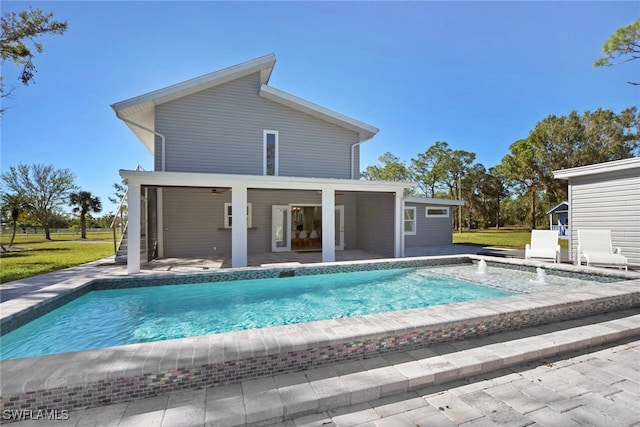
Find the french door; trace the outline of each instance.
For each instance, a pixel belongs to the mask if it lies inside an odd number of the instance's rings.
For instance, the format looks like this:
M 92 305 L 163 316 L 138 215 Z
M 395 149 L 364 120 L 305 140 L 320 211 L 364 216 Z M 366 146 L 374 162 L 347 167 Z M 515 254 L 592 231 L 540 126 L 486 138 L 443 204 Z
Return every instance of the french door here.
M 280 252 L 291 251 L 291 244 L 293 232 L 292 229 L 292 217 L 291 212 L 293 206 L 302 206 L 300 205 L 292 204 L 290 205 L 272 205 L 272 252 Z M 337 205 L 335 208 L 335 246 L 336 250 L 344 250 L 344 205 Z

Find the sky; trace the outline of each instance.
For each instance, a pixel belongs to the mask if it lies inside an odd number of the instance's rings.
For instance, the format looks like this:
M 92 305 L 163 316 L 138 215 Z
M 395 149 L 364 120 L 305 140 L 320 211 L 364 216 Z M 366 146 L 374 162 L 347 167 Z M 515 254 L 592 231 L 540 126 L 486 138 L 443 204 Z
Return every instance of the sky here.
M 76 185 L 102 199 L 104 215 L 117 209 L 108 199 L 114 195 L 113 183 L 120 183 L 119 169 L 154 169 L 151 154 L 111 109 L 111 104 L 271 53 L 277 58 L 269 85 L 381 129 L 377 135 L 362 146 L 361 169 L 377 163 L 382 154 L 389 151 L 407 163 L 439 140 L 447 142 L 451 148 L 476 152 L 476 161 L 488 168 L 499 164 L 513 142 L 526 137 L 538 122 L 550 115 L 558 116 L 604 108 L 617 112 L 640 103 L 640 89 L 625 82 L 640 81 L 640 61 L 613 67 L 593 68 L 605 40 L 619 27 L 630 24 L 640 17 L 640 1 L 496 2 L 480 1 L 348 2 L 89 1 L 31 2 L 2 0 L 2 13 L 38 7 L 69 23 L 65 35 L 41 37 L 46 52 L 35 57 L 36 81 L 25 88 L 16 80 L 20 69 L 8 61 L 1 66 L 6 86 L 17 85 L 11 97 L 2 99 L 0 171 L 21 163 L 51 165 L 74 172 Z

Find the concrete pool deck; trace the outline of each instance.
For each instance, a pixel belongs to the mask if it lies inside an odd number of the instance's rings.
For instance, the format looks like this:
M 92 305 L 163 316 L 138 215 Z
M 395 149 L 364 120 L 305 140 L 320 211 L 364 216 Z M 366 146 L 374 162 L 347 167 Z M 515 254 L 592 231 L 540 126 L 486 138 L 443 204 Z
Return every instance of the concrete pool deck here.
M 467 348 L 459 348 L 464 353 L 448 351 L 441 354 L 420 353 L 421 345 L 402 351 L 318 366 L 288 374 L 264 376 L 209 388 L 204 381 L 197 390 L 167 392 L 159 396 L 95 408 L 74 410 L 71 425 L 86 423 L 102 414 L 101 426 L 109 414 L 126 424 L 126 419 L 149 403 L 150 407 L 159 407 L 140 420 L 145 425 L 162 425 L 152 421 L 159 419 L 165 425 L 179 425 L 172 407 L 175 403 L 188 401 L 194 412 L 184 420 L 193 420 L 193 425 L 203 425 L 207 420 L 214 425 L 278 422 L 302 417 L 309 413 L 325 414 L 325 420 L 340 407 L 387 398 L 388 393 L 414 393 L 428 386 L 439 386 L 445 382 L 468 378 L 545 357 L 556 357 L 563 352 L 640 336 L 637 305 L 626 310 L 617 310 L 618 315 L 579 325 L 571 321 L 555 322 L 582 329 L 568 328 L 570 332 L 553 332 L 544 340 L 545 328 L 531 329 L 531 336 L 504 335 L 521 351 L 515 353 L 502 344 L 490 351 L 491 337 L 470 338 L 457 342 L 459 346 L 479 339 L 475 352 Z M 308 347 L 309 340 L 321 348 L 325 341 L 330 347 L 354 341 L 353 337 L 368 338 L 388 334 L 389 325 L 403 337 L 412 337 L 416 329 L 430 326 L 423 317 L 436 317 L 438 322 L 431 321 L 431 326 L 452 325 L 474 316 L 485 321 L 490 317 L 516 312 L 520 315 L 542 312 L 562 304 L 590 304 L 603 298 L 638 298 L 639 281 L 585 288 L 582 296 L 574 293 L 522 298 L 507 301 L 501 306 L 465 305 L 456 313 L 446 310 L 403 312 L 398 315 L 385 314 L 382 318 L 365 316 L 367 320 L 334 319 L 334 324 L 290 326 L 272 330 L 273 335 L 252 332 L 224 334 L 203 347 L 201 338 L 166 341 L 161 344 L 124 346 L 107 349 L 2 362 L 2 396 L 15 396 L 33 390 L 50 390 L 62 387 L 76 387 L 93 382 L 143 374 L 146 362 L 157 373 L 178 369 L 178 376 L 191 373 L 183 368 L 234 360 L 256 359 L 269 354 L 268 349 L 277 343 L 279 354 L 291 354 Z M 102 275 L 125 275 L 124 268 L 97 265 L 83 267 L 57 276 L 58 283 L 46 287 L 42 278 L 21 298 L 7 301 L 30 303 L 68 290 L 85 278 L 92 280 Z M 428 348 L 434 351 L 456 347 L 454 342 Z M 341 370 L 334 378 L 317 376 L 328 370 Z M 201 411 L 202 405 L 211 406 L 216 415 Z M 139 275 L 146 276 L 166 271 L 146 270 Z M 413 360 L 392 359 L 402 354 L 409 354 Z M 640 383 L 632 374 L 629 379 L 631 386 Z M 12 307 L 3 303 L 2 317 Z M 290 394 L 287 399 L 279 390 L 288 388 Z M 367 368 L 353 371 L 354 363 Z M 232 415 L 222 410 L 228 407 L 234 407 Z M 640 277 L 629 272 L 628 278 Z M 115 414 L 124 407 L 120 418 Z M 224 340 L 232 336 L 233 342 Z M 266 401 L 274 404 L 262 405 Z

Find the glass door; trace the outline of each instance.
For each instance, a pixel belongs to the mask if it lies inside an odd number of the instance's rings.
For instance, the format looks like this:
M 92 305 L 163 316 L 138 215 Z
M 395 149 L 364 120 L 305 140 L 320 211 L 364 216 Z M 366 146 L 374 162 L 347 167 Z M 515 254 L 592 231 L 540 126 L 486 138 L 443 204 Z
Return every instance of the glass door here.
M 335 208 L 335 246 L 336 250 L 344 250 L 344 205 L 337 205 Z
M 291 210 L 290 206 L 278 205 L 272 205 L 272 252 L 282 252 L 291 250 L 291 240 L 290 236 L 291 224 Z

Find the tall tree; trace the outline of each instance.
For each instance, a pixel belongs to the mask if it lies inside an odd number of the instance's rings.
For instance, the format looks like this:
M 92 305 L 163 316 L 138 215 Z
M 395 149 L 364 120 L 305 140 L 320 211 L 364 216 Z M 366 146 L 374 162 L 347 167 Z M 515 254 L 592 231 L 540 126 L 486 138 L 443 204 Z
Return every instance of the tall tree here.
M 441 141 L 437 141 L 423 153 L 418 154 L 416 158 L 411 159 L 410 171 L 413 178 L 418 184 L 421 191 L 428 197 L 434 198 L 439 187 L 445 179 L 447 174 L 445 169 L 445 165 L 451 155 L 452 149 L 449 147 L 447 142 Z
M 3 212 L 7 212 L 11 218 L 12 226 L 12 235 L 8 246 L 12 248 L 15 237 L 17 227 L 17 223 L 23 212 L 31 207 L 29 201 L 23 192 L 13 193 L 14 194 L 7 193 L 3 193 L 1 199 Z
M 386 152 L 378 159 L 382 165 L 380 166 L 375 165 L 373 166 L 368 166 L 362 174 L 362 177 L 367 180 L 382 181 L 410 181 L 410 176 L 409 171 L 405 164 L 396 156 L 389 152 Z
M 54 21 L 52 13 L 44 13 L 40 8 L 30 9 L 25 11 L 5 13 L 1 18 L 0 29 L 0 57 L 3 65 L 7 59 L 22 68 L 19 79 L 25 86 L 34 80 L 36 68 L 33 62 L 36 53 L 43 53 L 45 47 L 35 39 L 48 34 L 63 34 L 67 28 L 67 22 Z M 5 91 L 3 79 L 0 75 L 0 97 L 6 97 L 13 91 L 14 87 Z
M 594 62 L 594 67 L 611 66 L 620 64 L 640 59 L 640 18 L 634 22 L 626 26 L 621 27 L 614 31 L 610 38 L 606 40 L 602 48 L 603 57 Z M 629 81 L 628 83 L 634 85 L 640 85 L 640 82 L 635 82 Z
M 522 139 L 510 145 L 510 153 L 504 156 L 502 160 L 501 167 L 507 180 L 513 183 L 519 190 L 521 195 L 527 194 L 530 201 L 530 225 L 531 229 L 536 229 L 536 207 L 537 191 L 541 188 L 542 176 L 539 165 L 539 155 L 529 139 Z
M 80 218 L 81 238 L 86 240 L 86 217 L 89 212 L 99 213 L 102 209 L 101 201 L 97 196 L 93 196 L 90 192 L 86 191 L 72 192 L 69 197 L 69 205 L 74 206 L 73 211 L 75 213 L 80 213 Z
M 69 169 L 55 169 L 50 165 L 46 166 L 37 164 L 31 165 L 20 164 L 16 166 L 11 166 L 8 171 L 2 174 L 1 178 L 8 189 L 16 193 L 23 192 L 31 204 L 34 217 L 39 220 L 45 232 L 45 238 L 51 241 L 50 232 L 51 225 L 56 218 L 57 209 L 65 204 L 69 193 L 77 188 L 74 182 L 75 176 Z

